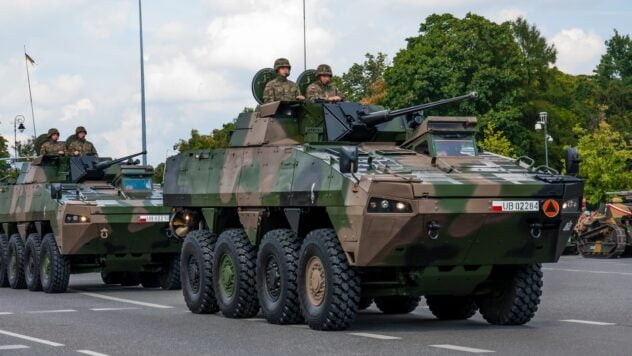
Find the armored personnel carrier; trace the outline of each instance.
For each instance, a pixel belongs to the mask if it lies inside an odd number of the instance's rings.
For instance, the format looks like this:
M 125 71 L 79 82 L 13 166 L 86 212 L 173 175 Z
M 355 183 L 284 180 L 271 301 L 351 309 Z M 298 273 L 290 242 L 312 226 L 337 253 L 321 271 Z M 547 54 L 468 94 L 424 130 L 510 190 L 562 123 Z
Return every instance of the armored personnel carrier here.
M 72 157 L 58 156 L 40 156 L 23 165 L 15 183 L 4 182 L 0 187 L 0 287 L 27 288 L 32 291 L 43 290 L 49 294 L 67 291 L 70 273 L 101 272 L 104 282 L 127 285 L 142 285 L 148 288 L 180 289 L 179 264 L 180 241 L 169 237 L 168 223 L 170 210 L 162 206 L 162 193 L 152 186 L 153 167 L 142 166 L 131 159 L 141 153 L 114 160 L 89 156 Z
M 183 297 L 193 313 L 213 313 L 221 311 L 226 318 L 250 318 L 260 310 L 269 323 L 284 324 L 306 322 L 313 330 L 339 330 L 349 327 L 359 310 L 373 303 L 386 314 L 413 312 L 423 295 L 433 314 L 440 319 L 467 319 L 479 311 L 488 322 L 502 325 L 527 323 L 534 315 L 540 301 L 542 282 L 541 262 L 557 262 L 579 215 L 583 183 L 575 177 L 562 176 L 549 167 L 535 167 L 530 158 L 512 159 L 478 150 L 475 138 L 477 120 L 473 117 L 420 117 L 421 111 L 475 97 L 470 94 L 394 111 L 353 102 L 330 103 L 274 102 L 261 105 L 253 112 L 239 114 L 228 148 L 193 150 L 167 159 L 164 187 L 164 204 L 175 208 L 170 223 L 173 233 L 184 240 L 181 261 Z
M 601 205 L 598 210 L 583 218 L 579 221 L 575 229 L 575 239 L 578 251 L 585 257 L 591 258 L 595 257 L 600 258 L 632 257 L 632 191 L 607 192 L 611 197 L 608 203 Z

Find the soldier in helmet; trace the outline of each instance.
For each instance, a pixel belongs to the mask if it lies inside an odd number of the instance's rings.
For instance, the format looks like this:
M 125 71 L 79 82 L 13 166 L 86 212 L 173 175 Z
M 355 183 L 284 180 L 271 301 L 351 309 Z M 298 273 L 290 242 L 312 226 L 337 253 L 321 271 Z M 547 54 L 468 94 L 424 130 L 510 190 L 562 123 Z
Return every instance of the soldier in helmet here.
M 274 69 L 277 73 L 277 77 L 266 84 L 263 96 L 264 103 L 275 101 L 286 101 L 303 100 L 306 98 L 301 95 L 299 88 L 295 83 L 287 79 L 290 73 L 291 66 L 288 60 L 284 58 L 277 58 L 274 63 Z
M 86 140 L 85 137 L 87 134 L 87 130 L 82 126 L 78 126 L 75 131 L 75 139 L 69 143 L 67 148 L 69 153 L 74 156 L 87 155 L 98 155 L 96 150 L 91 142 Z
M 59 136 L 59 132 L 56 128 L 52 128 L 48 130 L 48 140 L 41 145 L 40 152 L 41 155 L 65 155 L 65 146 L 63 142 L 58 142 Z
M 307 100 L 314 102 L 318 101 L 331 102 L 338 102 L 343 100 L 343 96 L 336 86 L 331 83 L 332 73 L 331 67 L 326 64 L 322 64 L 317 67 L 317 80 L 308 86 L 306 92 Z

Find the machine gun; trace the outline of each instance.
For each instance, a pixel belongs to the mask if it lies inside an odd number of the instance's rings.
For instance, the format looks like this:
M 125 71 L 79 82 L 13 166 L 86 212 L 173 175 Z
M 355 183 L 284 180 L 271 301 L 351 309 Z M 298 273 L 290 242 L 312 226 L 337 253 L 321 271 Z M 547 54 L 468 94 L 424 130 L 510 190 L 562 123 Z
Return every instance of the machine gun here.
M 146 154 L 146 150 L 138 153 L 111 160 L 99 161 L 98 157 L 89 155 L 73 157 L 70 158 L 70 165 L 71 181 L 77 183 L 87 180 L 98 180 L 103 179 L 106 169 L 114 165 L 131 159 L 140 155 Z M 139 162 L 134 162 L 132 163 L 136 164 Z

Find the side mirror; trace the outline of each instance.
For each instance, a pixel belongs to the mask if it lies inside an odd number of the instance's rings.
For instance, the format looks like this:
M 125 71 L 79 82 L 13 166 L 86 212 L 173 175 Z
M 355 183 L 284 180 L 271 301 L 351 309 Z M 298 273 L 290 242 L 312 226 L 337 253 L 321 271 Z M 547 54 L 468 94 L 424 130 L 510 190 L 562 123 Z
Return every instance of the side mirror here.
M 565 152 L 565 166 L 567 174 L 573 176 L 577 176 L 579 172 L 581 160 L 576 147 L 570 147 Z
M 51 192 L 51 198 L 56 200 L 61 199 L 62 185 L 58 183 L 54 183 L 56 184 L 51 184 L 50 188 Z
M 339 164 L 341 173 L 356 173 L 358 169 L 358 148 L 355 146 L 342 146 L 340 152 L 340 160 Z

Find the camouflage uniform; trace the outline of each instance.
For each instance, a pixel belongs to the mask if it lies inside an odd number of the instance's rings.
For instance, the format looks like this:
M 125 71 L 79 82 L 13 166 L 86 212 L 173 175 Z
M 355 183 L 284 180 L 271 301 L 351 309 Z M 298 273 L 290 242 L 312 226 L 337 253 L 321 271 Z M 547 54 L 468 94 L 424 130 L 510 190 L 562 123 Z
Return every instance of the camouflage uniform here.
M 59 152 L 64 152 L 66 151 L 64 142 L 58 142 L 57 140 L 53 140 L 52 137 L 55 134 L 59 136 L 59 132 L 56 128 L 52 128 L 48 130 L 48 140 L 42 144 L 39 154 L 44 155 L 59 155 Z
M 275 101 L 295 101 L 297 96 L 301 95 L 298 86 L 293 82 L 282 76 L 278 76 L 266 84 L 263 97 L 264 103 Z
M 77 136 L 81 131 L 87 134 L 87 130 L 84 127 L 80 126 L 76 128 L 75 134 L 75 138 L 68 144 L 67 149 L 70 154 L 74 154 L 75 151 L 79 151 L 79 155 L 97 155 L 97 151 L 91 142 L 86 140 L 85 137 L 81 139 Z
M 306 91 L 306 99 L 313 102 L 318 101 L 328 101 L 328 97 L 337 96 L 343 98 L 343 96 L 339 89 L 334 85 L 331 82 L 324 86 L 318 79 L 317 81 L 309 85 Z

